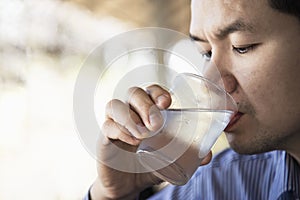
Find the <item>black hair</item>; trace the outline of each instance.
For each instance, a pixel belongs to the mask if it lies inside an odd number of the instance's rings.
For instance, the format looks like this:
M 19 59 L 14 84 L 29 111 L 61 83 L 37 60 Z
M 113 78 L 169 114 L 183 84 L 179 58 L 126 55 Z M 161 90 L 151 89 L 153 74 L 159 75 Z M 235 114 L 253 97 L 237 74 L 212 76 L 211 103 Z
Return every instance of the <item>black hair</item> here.
M 279 11 L 280 12 L 292 15 L 296 17 L 300 20 L 300 0 L 268 0 L 270 6 L 274 9 Z

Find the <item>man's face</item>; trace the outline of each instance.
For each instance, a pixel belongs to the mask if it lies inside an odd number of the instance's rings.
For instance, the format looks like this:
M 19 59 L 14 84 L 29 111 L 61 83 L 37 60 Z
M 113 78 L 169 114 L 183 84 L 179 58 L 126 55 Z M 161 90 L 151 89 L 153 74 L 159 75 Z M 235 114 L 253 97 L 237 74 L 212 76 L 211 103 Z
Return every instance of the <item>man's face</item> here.
M 297 148 L 300 140 L 300 29 L 300 22 L 295 18 L 272 9 L 265 0 L 192 0 L 192 18 L 190 32 L 192 36 L 201 48 L 209 63 L 214 63 L 218 68 L 222 76 L 226 90 L 231 94 L 238 103 L 240 114 L 239 119 L 226 133 L 230 145 L 237 151 L 241 153 L 257 153 L 277 149 L 293 150 L 293 148 Z

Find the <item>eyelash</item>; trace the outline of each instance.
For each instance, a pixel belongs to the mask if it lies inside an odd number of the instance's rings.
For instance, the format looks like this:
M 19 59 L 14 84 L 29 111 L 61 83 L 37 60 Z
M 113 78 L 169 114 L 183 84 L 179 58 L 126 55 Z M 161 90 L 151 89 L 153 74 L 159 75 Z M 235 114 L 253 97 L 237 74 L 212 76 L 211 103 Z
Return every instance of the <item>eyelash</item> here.
M 246 46 L 242 47 L 238 47 L 232 46 L 233 50 L 239 54 L 244 54 L 248 53 L 248 52 L 253 50 L 257 45 L 258 44 L 253 44 Z
M 245 54 L 253 50 L 258 44 L 253 44 L 246 46 L 242 47 L 238 47 L 232 46 L 233 49 L 236 53 L 241 54 Z M 201 53 L 203 58 L 207 59 L 205 60 L 210 60 L 212 55 L 212 51 L 211 50 L 206 52 Z

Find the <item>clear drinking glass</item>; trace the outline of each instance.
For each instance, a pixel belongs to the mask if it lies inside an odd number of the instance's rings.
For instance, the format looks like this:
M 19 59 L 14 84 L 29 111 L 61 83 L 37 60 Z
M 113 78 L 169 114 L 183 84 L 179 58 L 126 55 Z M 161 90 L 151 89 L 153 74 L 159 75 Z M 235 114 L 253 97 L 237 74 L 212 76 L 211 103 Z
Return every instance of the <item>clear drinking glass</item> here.
M 164 124 L 159 131 L 150 137 L 143 140 L 137 150 L 138 157 L 141 164 L 146 168 L 152 171 L 158 177 L 172 184 L 179 185 L 186 184 L 198 167 L 202 159 L 207 155 L 217 139 L 230 121 L 231 117 L 237 112 L 237 105 L 233 99 L 223 88 L 200 76 L 188 73 L 182 73 L 175 78 L 170 91 L 172 102 L 171 106 L 167 109 L 161 111 L 164 118 Z

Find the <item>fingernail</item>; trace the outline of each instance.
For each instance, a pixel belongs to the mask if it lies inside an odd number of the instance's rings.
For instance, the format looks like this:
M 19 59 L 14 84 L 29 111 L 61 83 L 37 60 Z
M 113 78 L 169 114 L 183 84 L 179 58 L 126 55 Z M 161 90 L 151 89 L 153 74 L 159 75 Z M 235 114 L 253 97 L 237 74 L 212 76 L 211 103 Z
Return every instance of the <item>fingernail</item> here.
M 154 129 L 157 129 L 161 127 L 163 123 L 163 118 L 159 110 L 156 106 L 152 106 L 150 109 L 150 114 L 149 118 L 150 124 Z
M 156 103 L 160 105 L 164 102 L 168 100 L 169 97 L 166 95 L 162 95 L 158 97 L 157 96 Z

